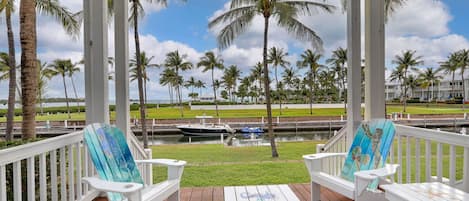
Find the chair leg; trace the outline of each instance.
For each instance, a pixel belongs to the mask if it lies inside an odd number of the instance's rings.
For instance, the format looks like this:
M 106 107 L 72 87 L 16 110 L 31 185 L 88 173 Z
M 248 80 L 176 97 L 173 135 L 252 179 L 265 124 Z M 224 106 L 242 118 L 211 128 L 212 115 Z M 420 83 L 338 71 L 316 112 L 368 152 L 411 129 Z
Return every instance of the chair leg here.
M 320 185 L 314 182 L 311 182 L 311 201 L 320 201 Z
M 170 201 L 180 201 L 180 190 L 178 190 L 175 192 L 170 196 L 169 196 L 167 200 Z

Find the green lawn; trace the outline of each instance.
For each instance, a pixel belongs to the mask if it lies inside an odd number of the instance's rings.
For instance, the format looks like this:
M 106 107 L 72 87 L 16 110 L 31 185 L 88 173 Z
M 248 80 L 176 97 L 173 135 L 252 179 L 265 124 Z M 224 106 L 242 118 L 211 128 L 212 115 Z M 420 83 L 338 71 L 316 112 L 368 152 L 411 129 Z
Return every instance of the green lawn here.
M 316 149 L 316 144 L 324 142 L 312 141 L 305 142 L 280 142 L 278 149 L 280 157 L 276 159 L 270 158 L 270 147 L 225 147 L 222 145 L 161 145 L 152 147 L 153 151 L 153 158 L 169 158 L 183 160 L 188 162 L 185 168 L 182 181 L 182 186 L 187 187 L 242 185 L 288 184 L 289 183 L 305 183 L 309 182 L 309 175 L 302 159 L 302 155 L 314 153 Z M 461 180 L 463 165 L 463 149 L 460 147 L 456 147 L 456 178 Z M 421 140 L 420 151 L 420 173 L 421 181 L 424 181 L 425 173 L 425 144 Z M 443 177 L 449 177 L 448 169 L 449 165 L 449 146 L 445 145 L 443 148 Z M 413 164 L 411 170 L 411 179 L 415 182 L 415 141 L 411 139 L 411 163 Z M 155 182 L 163 180 L 166 175 L 166 171 L 163 167 L 154 168 L 154 178 Z M 402 156 L 403 181 L 406 181 L 406 153 L 405 138 L 402 142 L 403 158 Z M 434 142 L 432 145 L 432 175 L 436 175 L 436 154 L 437 146 Z M 395 156 L 394 163 L 397 163 L 397 139 L 394 144 Z
M 437 104 L 431 105 L 428 107 L 424 104 L 420 104 L 416 105 L 411 105 L 407 107 L 407 113 L 414 114 L 462 114 L 468 110 L 463 111 L 460 106 L 456 105 Z M 273 110 L 273 116 L 289 117 L 304 116 L 339 116 L 345 114 L 343 108 L 324 108 L 322 109 L 313 109 L 313 114 L 309 115 L 309 109 L 283 109 L 282 116 L 277 108 Z M 147 109 L 147 119 L 179 119 L 181 118 L 179 109 L 175 108 L 163 107 L 158 109 L 152 108 Z M 262 109 L 260 110 L 220 110 L 220 118 L 253 117 L 259 117 L 266 116 L 266 111 Z M 216 116 L 215 110 L 191 110 L 187 107 L 184 107 L 184 118 L 193 118 L 198 115 L 206 114 L 207 115 Z M 67 114 L 62 113 L 58 114 L 40 116 L 38 115 L 36 119 L 40 121 L 50 120 L 53 121 L 57 121 L 64 120 L 68 118 Z M 387 113 L 398 112 L 402 112 L 403 108 L 399 105 L 389 105 L 387 108 Z M 85 113 L 81 112 L 80 114 L 76 113 L 72 113 L 71 120 L 85 120 Z M 135 117 L 139 118 L 139 111 L 133 110 L 131 113 L 131 118 Z M 111 119 L 115 119 L 115 112 L 111 112 Z M 0 117 L 0 122 L 6 121 L 5 117 Z M 22 118 L 18 116 L 14 119 L 19 122 Z

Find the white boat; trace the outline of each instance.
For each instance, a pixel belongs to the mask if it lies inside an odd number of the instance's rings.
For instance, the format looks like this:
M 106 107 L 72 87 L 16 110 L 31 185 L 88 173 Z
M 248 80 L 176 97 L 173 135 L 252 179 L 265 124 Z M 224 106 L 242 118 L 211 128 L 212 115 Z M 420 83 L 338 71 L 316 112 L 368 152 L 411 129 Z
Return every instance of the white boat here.
M 214 124 L 210 123 L 210 124 L 206 123 L 205 119 L 209 119 L 214 117 L 211 116 L 196 116 L 197 119 L 201 119 L 199 124 L 191 124 L 181 125 L 175 126 L 179 129 L 180 129 L 183 134 L 187 136 L 220 136 L 221 134 L 225 135 L 235 133 L 235 130 L 230 127 L 229 125 L 225 124 Z

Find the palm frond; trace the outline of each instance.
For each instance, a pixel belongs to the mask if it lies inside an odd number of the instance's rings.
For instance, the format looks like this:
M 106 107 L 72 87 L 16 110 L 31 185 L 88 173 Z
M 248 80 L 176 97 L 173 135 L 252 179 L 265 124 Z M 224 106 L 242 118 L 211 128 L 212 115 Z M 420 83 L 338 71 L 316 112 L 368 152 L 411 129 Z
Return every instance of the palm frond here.
M 231 3 L 230 8 L 232 9 L 237 8 L 244 5 L 251 5 L 256 4 L 258 0 L 232 0 Z
M 247 6 L 246 6 L 234 8 L 222 14 L 209 22 L 209 25 L 208 25 L 210 29 L 217 25 L 221 23 L 230 22 L 238 18 L 239 18 L 247 13 L 256 11 L 256 6 L 254 5 L 249 5 Z
M 317 35 L 315 31 L 311 29 L 293 17 L 278 17 L 277 19 L 279 26 L 283 27 L 284 28 L 290 33 L 294 35 L 298 40 L 305 41 L 310 41 L 314 49 L 319 52 L 323 51 L 322 45 L 323 47 L 323 42 L 321 38 Z
M 67 33 L 77 39 L 80 34 L 81 24 L 76 18 L 77 16 L 71 12 L 65 7 L 61 5 L 58 1 L 52 0 L 37 0 L 36 3 L 36 7 L 39 13 L 43 13 L 54 17 L 60 22 Z
M 253 17 L 254 19 L 255 13 L 253 12 L 248 12 L 238 18 L 234 20 L 221 30 L 218 36 L 217 37 L 218 44 L 220 49 L 224 49 L 230 45 L 233 41 L 235 37 L 244 32 L 245 32 L 252 22 Z
M 302 15 L 311 15 L 318 12 L 321 10 L 331 13 L 337 8 L 333 5 L 329 5 L 331 4 L 316 2 L 318 1 L 304 0 L 299 1 L 297 0 L 293 1 L 293 0 L 285 0 L 277 2 L 277 6 L 279 4 L 286 4 L 294 8 Z
M 145 15 L 145 12 L 143 6 L 140 2 L 141 1 L 132 1 L 131 5 L 130 3 L 130 9 L 129 7 L 130 12 L 129 19 L 129 26 L 134 27 L 135 23 L 134 19 L 135 15 L 136 15 L 138 19 L 142 19 Z

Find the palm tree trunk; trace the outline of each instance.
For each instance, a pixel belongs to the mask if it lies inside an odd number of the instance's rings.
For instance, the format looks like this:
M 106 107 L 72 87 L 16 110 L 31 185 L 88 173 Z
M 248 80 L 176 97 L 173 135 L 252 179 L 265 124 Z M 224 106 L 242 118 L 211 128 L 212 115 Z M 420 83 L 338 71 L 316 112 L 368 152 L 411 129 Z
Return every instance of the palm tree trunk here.
M 310 104 L 310 115 L 312 115 L 312 111 L 313 95 L 313 84 L 314 80 L 310 80 L 309 82 L 310 94 L 310 98 L 309 96 L 310 102 L 309 100 Z M 312 70 L 313 71 L 311 67 L 311 74 L 313 73 Z
M 264 83 L 266 102 L 267 113 L 268 127 L 268 135 L 270 139 L 272 157 L 276 158 L 280 156 L 279 155 L 276 146 L 274 132 L 273 134 L 272 115 L 271 101 L 270 90 L 270 84 L 267 61 L 268 36 L 269 17 L 264 17 L 264 40 L 263 59 Z
M 134 36 L 136 52 L 137 77 L 138 83 L 139 96 L 140 110 L 140 115 L 142 127 L 142 132 L 144 148 L 148 148 L 148 137 L 146 129 L 146 108 L 144 100 L 143 82 L 142 67 L 141 65 L 140 46 L 138 28 L 138 6 L 135 5 L 131 7 L 133 7 L 134 27 Z M 137 4 L 137 0 L 133 0 L 133 4 Z
M 182 119 L 184 117 L 183 108 L 181 94 L 180 86 L 178 85 L 176 90 L 179 102 L 179 106 Z
M 464 112 L 465 108 L 465 104 L 466 98 L 465 92 L 466 94 L 465 85 L 464 70 L 461 71 L 462 83 L 463 91 L 462 96 L 463 94 L 462 105 L 462 109 Z
M 279 96 L 278 95 L 279 103 L 279 110 L 281 116 L 282 114 L 282 106 L 280 94 L 279 84 L 278 79 L 277 70 L 277 66 L 275 66 L 275 73 L 276 85 L 276 89 Z
M 451 94 L 451 98 L 454 99 L 454 83 L 455 77 L 455 73 L 453 70 L 452 77 L 452 85 Z
M 22 135 L 23 139 L 30 139 L 36 137 L 36 124 L 35 117 L 36 113 L 35 108 L 37 92 L 37 54 L 36 50 L 37 46 L 36 27 L 36 0 L 24 0 L 20 2 L 20 28 L 21 54 L 21 75 L 22 99 L 22 109 L 23 113 L 22 130 Z
M 80 114 L 80 106 L 77 93 L 73 78 L 74 77 L 70 77 L 70 78 L 74 92 L 76 100 L 78 110 L 78 114 Z M 42 101 L 41 104 L 42 106 Z
M 217 100 L 217 96 L 215 84 L 214 77 L 214 66 L 212 69 L 212 83 L 214 95 L 214 101 L 216 108 L 216 113 L 217 117 L 219 116 L 218 107 Z
M 63 81 L 64 90 L 65 92 L 66 104 L 68 116 L 68 119 L 71 119 L 69 104 L 69 102 L 67 90 L 65 79 L 65 77 L 66 76 L 62 75 Z
M 6 8 L 5 10 L 7 30 L 8 39 L 9 55 L 9 63 L 10 67 L 9 72 L 9 90 L 8 101 L 7 122 L 5 134 L 6 141 L 10 141 L 13 139 L 13 135 L 12 135 L 14 119 L 15 99 L 16 79 L 16 67 L 15 54 L 14 37 L 12 29 L 11 20 L 11 8 Z

